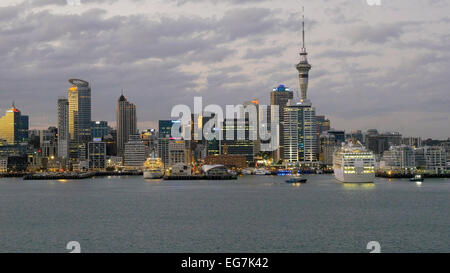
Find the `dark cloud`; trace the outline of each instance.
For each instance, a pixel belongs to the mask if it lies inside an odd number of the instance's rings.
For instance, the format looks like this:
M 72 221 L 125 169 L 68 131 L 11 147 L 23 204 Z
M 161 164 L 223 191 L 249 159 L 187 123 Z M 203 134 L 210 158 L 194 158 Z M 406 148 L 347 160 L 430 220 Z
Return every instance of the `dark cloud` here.
M 82 78 L 91 82 L 93 94 L 93 118 L 114 121 L 116 101 L 122 87 L 128 99 L 137 104 L 139 124 L 148 124 L 152 121 L 169 117 L 171 106 L 181 103 L 191 105 L 194 96 L 203 96 L 204 103 L 225 104 L 239 104 L 254 97 L 267 104 L 271 89 L 282 82 L 298 92 L 298 77 L 296 69 L 301 33 L 301 5 L 295 1 L 181 0 L 162 1 L 128 0 L 113 0 L 83 1 L 80 8 L 65 7 L 67 0 L 28 0 L 16 5 L 3 5 L 0 9 L 0 112 L 5 111 L 13 99 L 24 113 L 31 114 L 31 127 L 40 127 L 56 124 L 56 99 L 67 94 L 68 78 Z M 332 118 L 334 128 L 352 129 L 380 126 L 380 129 L 405 130 L 404 134 L 443 137 L 450 135 L 449 127 L 441 125 L 450 117 L 449 107 L 450 65 L 448 3 L 444 1 L 411 1 L 401 0 L 385 3 L 380 7 L 369 7 L 364 0 L 357 4 L 347 0 L 331 1 L 319 0 L 306 3 L 306 43 L 312 65 L 309 94 L 318 112 Z M 425 120 L 423 127 L 416 125 Z

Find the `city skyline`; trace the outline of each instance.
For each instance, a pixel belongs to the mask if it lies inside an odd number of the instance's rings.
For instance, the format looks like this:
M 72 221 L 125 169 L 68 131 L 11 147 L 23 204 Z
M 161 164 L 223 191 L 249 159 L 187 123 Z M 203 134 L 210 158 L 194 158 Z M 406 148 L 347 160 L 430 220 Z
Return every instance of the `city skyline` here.
M 28 4 L 9 5 L 9 0 L 0 6 L 0 12 L 8 12 L 9 18 L 0 22 L 1 26 L 10 21 L 13 28 L 29 28 L 34 20 L 23 21 L 19 15 L 41 20 L 43 26 L 51 22 L 61 25 L 60 30 L 50 33 L 36 27 L 26 44 L 16 44 L 22 40 L 9 32 L 26 34 L 17 30 L 1 30 L 0 34 L 5 40 L 5 64 L 2 68 L 0 112 L 5 112 L 13 99 L 22 112 L 30 116 L 30 129 L 57 125 L 56 99 L 67 91 L 67 78 L 80 78 L 90 82 L 92 90 L 93 120 L 106 120 L 114 126 L 115 102 L 123 87 L 127 97 L 136 102 L 139 128 L 157 127 L 157 120 L 169 118 L 171 106 L 181 103 L 190 105 L 194 96 L 200 95 L 209 103 L 239 104 L 247 100 L 258 99 L 264 104 L 268 103 L 270 91 L 280 84 L 293 87 L 297 96 L 299 92 L 295 66 L 299 59 L 301 27 L 301 5 L 290 1 L 280 8 L 271 8 L 267 1 L 260 3 L 250 1 L 238 6 L 232 0 L 222 4 L 203 1 L 199 4 L 176 1 L 166 4 L 145 1 L 127 6 L 127 1 L 108 1 L 112 4 L 84 4 L 78 8 L 57 4 L 63 1 L 32 2 Z M 450 37 L 443 32 L 449 23 L 441 3 L 434 1 L 398 1 L 377 7 L 368 6 L 365 1 L 351 6 L 347 1 L 328 2 L 325 9 L 322 0 L 318 3 L 305 3 L 306 11 L 309 57 L 314 66 L 310 73 L 308 97 L 313 101 L 318 115 L 324 115 L 331 120 L 332 127 L 344 130 L 377 128 L 381 131 L 400 131 L 403 135 L 447 139 L 450 134 L 448 123 L 450 114 L 446 72 L 450 71 L 445 43 Z M 144 39 L 144 46 L 125 33 L 134 26 L 134 35 L 153 34 L 155 39 Z M 93 51 L 80 55 L 75 47 L 86 48 L 90 41 L 94 43 Z M 88 26 L 83 26 L 80 14 L 93 15 Z M 110 45 L 112 37 L 105 35 L 106 30 L 116 35 L 118 46 Z M 418 13 L 423 5 L 433 12 L 434 16 Z M 152 19 L 147 9 L 159 10 L 161 14 Z M 389 18 L 383 23 L 376 16 L 395 15 L 398 19 Z M 200 14 L 205 5 L 211 8 L 211 13 Z M 97 35 L 95 39 L 79 40 L 85 35 Z M 109 51 L 102 51 L 104 44 L 114 48 Z M 133 15 L 137 8 L 142 8 L 139 15 Z M 254 78 L 248 75 L 256 67 Z M 370 18 L 371 24 L 365 22 L 364 16 Z M 72 40 L 77 40 L 79 44 L 69 45 Z M 13 48 L 22 49 L 22 53 L 14 52 Z M 187 13 L 178 18 L 181 9 Z M 404 23 L 416 15 L 415 20 Z M 322 30 L 331 26 L 329 31 Z

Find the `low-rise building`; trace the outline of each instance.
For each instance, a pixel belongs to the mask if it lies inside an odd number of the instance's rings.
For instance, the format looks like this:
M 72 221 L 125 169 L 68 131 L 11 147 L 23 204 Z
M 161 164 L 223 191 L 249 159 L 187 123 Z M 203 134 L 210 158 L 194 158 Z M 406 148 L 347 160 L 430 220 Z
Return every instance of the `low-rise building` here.
M 141 139 L 139 135 L 130 135 L 128 141 L 125 145 L 124 158 L 124 167 L 131 169 L 137 169 L 142 168 L 145 161 L 148 156 L 148 148 Z
M 6 158 L 0 158 L 0 173 L 4 173 L 7 172 L 8 163 L 8 159 Z
M 445 172 L 447 169 L 447 160 L 446 151 L 444 147 L 440 146 L 434 146 L 430 147 L 426 147 L 425 152 L 426 168 L 427 170 L 437 174 Z
M 95 142 L 90 142 L 88 145 L 88 151 L 89 169 L 92 170 L 96 170 L 98 171 L 105 170 L 106 166 L 106 144 L 105 142 L 97 141 L 93 141 Z
M 384 152 L 382 157 L 380 161 L 380 168 L 383 170 L 393 170 L 398 171 L 403 173 L 412 171 L 416 168 L 415 161 L 415 157 L 414 148 L 410 146 L 404 145 L 398 146 L 391 146 L 388 150 Z
M 205 158 L 204 163 L 210 165 L 219 165 L 217 164 L 223 165 L 229 168 L 233 168 L 244 169 L 248 167 L 247 158 L 245 155 L 238 155 L 226 154 L 224 155 L 210 155 Z

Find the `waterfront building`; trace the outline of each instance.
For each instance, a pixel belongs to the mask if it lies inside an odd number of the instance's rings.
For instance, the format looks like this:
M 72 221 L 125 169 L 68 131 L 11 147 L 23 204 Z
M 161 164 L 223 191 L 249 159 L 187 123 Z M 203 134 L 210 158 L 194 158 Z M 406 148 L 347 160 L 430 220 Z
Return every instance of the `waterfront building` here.
M 168 148 L 169 162 L 168 166 L 173 166 L 177 164 L 183 164 L 187 165 L 190 163 L 188 155 L 189 151 L 186 147 L 186 145 L 185 141 L 181 140 L 169 140 Z
M 125 143 L 124 156 L 124 166 L 127 168 L 133 168 L 137 169 L 142 168 L 144 163 L 148 156 L 148 148 L 141 139 L 139 135 L 130 135 L 127 143 Z
M 327 134 L 329 133 L 325 132 L 321 134 L 320 138 L 319 159 L 322 165 L 328 167 L 332 167 L 333 163 L 333 155 L 335 151 L 339 146 L 336 141 L 336 136 L 332 134 Z
M 3 173 L 7 172 L 8 162 L 8 158 L 0 158 L 0 173 Z
M 0 138 L 8 145 L 14 145 L 29 141 L 28 140 L 28 116 L 22 116 L 20 110 L 15 107 L 14 102 L 11 107 L 7 110 L 4 116 L 0 117 Z
M 192 175 L 192 168 L 188 165 L 182 163 L 178 163 L 171 166 L 171 170 L 170 174 L 174 176 L 187 176 Z
M 245 155 L 221 154 L 223 155 L 211 155 L 207 156 L 204 160 L 205 164 L 211 165 L 215 165 L 219 164 L 231 168 L 244 169 L 248 167 L 247 158 Z
M 385 170 L 391 170 L 398 171 L 402 173 L 412 172 L 416 168 L 415 158 L 415 154 L 413 146 L 401 145 L 399 146 L 391 146 L 388 150 L 384 152 L 382 157 L 380 161 L 380 169 Z
M 94 142 L 89 142 L 88 147 L 88 153 L 89 169 L 91 170 L 100 171 L 105 170 L 106 166 L 106 143 L 101 141 L 92 141 Z
M 137 127 L 136 108 L 135 104 L 128 102 L 122 93 L 118 100 L 117 107 L 116 119 L 117 123 L 117 152 L 118 156 L 123 156 L 124 154 L 125 143 L 128 141 L 130 135 L 134 135 L 137 134 Z
M 69 103 L 67 98 L 60 97 L 58 100 L 58 140 L 57 138 L 58 146 L 58 158 L 65 159 L 69 157 L 69 139 L 70 141 L 69 132 Z
M 429 147 L 425 147 L 425 152 L 426 170 L 438 174 L 444 173 L 447 169 L 447 157 L 445 148 L 442 146 L 433 146 Z
M 275 88 L 274 88 L 270 95 L 270 102 L 271 106 L 274 105 L 278 106 L 278 113 L 271 112 L 271 119 L 269 120 L 269 124 L 274 115 L 278 115 L 279 123 L 279 148 L 273 152 L 273 157 L 275 162 L 277 162 L 284 159 L 284 110 L 289 100 L 293 99 L 293 92 L 287 87 L 282 84 Z
M 108 122 L 106 121 L 91 121 L 91 136 L 93 140 L 98 140 L 96 141 L 103 139 L 103 137 L 109 134 L 110 134 L 111 129 L 112 128 L 108 126 Z

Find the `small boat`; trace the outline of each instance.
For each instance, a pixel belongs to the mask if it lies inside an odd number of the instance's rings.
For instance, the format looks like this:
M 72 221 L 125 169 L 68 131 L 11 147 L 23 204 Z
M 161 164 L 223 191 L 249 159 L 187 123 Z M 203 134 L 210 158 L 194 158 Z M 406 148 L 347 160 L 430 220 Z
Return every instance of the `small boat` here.
M 422 175 L 415 175 L 415 176 L 414 178 L 410 178 L 410 181 L 413 182 L 422 182 L 424 181 L 424 177 L 423 179 Z
M 292 178 L 287 180 L 284 182 L 292 184 L 299 183 L 306 183 L 307 181 L 307 179 L 305 178 Z

